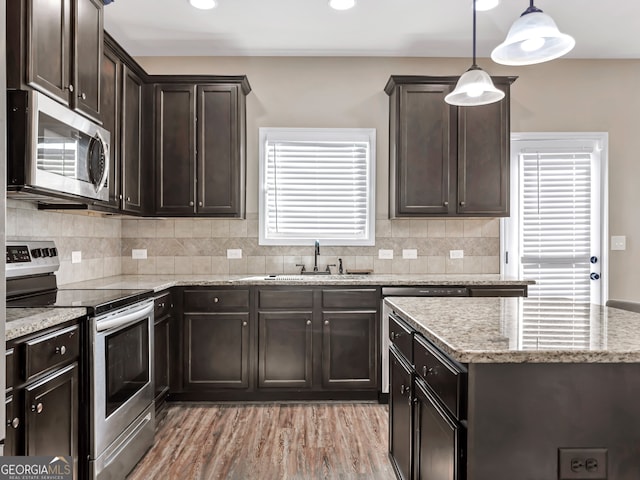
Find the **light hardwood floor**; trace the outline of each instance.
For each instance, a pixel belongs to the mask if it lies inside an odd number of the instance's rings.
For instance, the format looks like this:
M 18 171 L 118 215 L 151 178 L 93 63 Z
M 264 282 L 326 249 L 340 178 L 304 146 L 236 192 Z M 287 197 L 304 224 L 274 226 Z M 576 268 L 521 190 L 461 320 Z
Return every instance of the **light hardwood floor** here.
M 129 476 L 128 480 L 172 479 L 197 480 L 316 480 L 391 480 L 395 478 L 388 456 L 388 421 L 387 406 L 369 403 L 324 403 L 270 404 L 174 405 L 169 407 L 166 417 L 157 430 L 155 444 Z

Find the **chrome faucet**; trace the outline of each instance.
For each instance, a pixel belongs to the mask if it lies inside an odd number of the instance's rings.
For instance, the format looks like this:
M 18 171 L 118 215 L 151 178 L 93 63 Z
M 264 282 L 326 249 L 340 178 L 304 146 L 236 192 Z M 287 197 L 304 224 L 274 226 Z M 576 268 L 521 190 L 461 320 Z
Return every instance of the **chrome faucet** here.
M 313 270 L 314 272 L 318 272 L 317 258 L 320 253 L 320 248 L 319 241 L 317 240 L 315 240 L 314 259 L 314 265 Z

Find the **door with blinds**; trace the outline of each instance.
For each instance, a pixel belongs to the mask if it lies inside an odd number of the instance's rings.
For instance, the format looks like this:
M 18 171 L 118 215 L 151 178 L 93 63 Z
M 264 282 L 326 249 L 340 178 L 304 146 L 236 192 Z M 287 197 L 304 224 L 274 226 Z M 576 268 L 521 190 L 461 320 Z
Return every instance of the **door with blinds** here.
M 512 217 L 505 222 L 505 269 L 506 273 L 537 281 L 529 289 L 529 297 L 522 302 L 520 333 L 521 347 L 533 349 L 574 348 L 588 348 L 590 343 L 590 304 L 602 304 L 604 261 L 601 256 L 603 197 L 603 150 L 606 146 L 606 136 L 592 135 L 567 134 L 542 134 L 537 138 L 512 138 Z

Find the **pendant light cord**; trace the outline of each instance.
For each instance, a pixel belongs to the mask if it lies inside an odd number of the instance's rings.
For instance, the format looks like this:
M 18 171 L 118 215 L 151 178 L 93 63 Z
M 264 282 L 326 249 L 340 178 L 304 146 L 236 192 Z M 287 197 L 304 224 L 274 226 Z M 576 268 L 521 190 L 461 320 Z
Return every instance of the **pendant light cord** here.
M 478 69 L 478 67 L 476 61 L 476 0 L 473 0 L 473 43 L 472 41 L 473 49 L 472 55 L 473 61 L 473 63 L 470 69 L 471 70 Z
M 530 0 L 530 6 L 520 15 L 523 16 L 530 13 L 542 13 L 542 10 L 534 6 L 534 0 Z

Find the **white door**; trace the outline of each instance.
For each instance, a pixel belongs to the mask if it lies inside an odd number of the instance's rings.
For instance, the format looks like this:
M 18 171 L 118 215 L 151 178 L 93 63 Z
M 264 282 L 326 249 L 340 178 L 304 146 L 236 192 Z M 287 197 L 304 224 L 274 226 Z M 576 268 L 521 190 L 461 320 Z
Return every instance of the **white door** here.
M 504 273 L 536 281 L 536 285 L 529 286 L 529 297 L 524 301 L 520 339 L 523 348 L 552 348 L 560 344 L 564 347 L 583 348 L 589 343 L 589 304 L 603 304 L 606 296 L 606 258 L 602 257 L 605 225 L 606 161 L 607 134 L 561 133 L 512 134 L 511 163 L 511 216 L 503 223 Z M 547 322 L 551 315 L 555 318 L 553 322 Z

